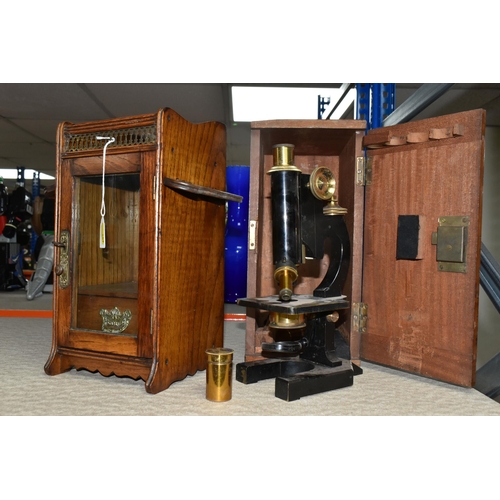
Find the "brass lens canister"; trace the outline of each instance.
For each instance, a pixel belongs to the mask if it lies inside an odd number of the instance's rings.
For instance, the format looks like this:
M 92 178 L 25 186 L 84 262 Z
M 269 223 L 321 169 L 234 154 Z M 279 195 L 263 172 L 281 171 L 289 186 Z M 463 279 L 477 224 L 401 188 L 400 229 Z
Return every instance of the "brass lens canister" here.
M 232 364 L 234 350 L 227 348 L 212 348 L 206 350 L 208 361 L 206 373 L 206 399 L 215 402 L 220 402 L 229 401 L 232 396 Z

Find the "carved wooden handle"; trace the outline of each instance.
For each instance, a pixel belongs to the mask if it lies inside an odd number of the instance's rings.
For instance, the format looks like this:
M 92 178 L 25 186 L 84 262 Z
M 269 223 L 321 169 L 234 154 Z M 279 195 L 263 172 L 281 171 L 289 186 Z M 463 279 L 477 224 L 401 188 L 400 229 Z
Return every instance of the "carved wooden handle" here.
M 213 198 L 220 200 L 229 201 L 242 202 L 243 197 L 241 196 L 207 187 L 200 186 L 184 181 L 178 179 L 164 178 L 163 182 L 165 186 L 175 190 L 185 191 L 197 195 Z

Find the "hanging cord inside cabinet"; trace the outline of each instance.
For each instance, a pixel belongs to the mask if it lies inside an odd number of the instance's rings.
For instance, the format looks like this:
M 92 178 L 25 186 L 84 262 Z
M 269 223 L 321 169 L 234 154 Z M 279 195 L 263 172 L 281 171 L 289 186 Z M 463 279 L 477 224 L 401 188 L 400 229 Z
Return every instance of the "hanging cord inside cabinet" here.
M 95 138 L 98 140 L 105 140 L 109 141 L 105 145 L 103 151 L 103 159 L 102 182 L 102 199 L 100 212 L 101 218 L 99 234 L 99 248 L 106 248 L 106 241 L 105 218 L 106 211 L 105 202 L 105 171 L 106 149 L 109 144 L 113 143 L 116 139 L 113 137 L 103 137 L 99 136 Z

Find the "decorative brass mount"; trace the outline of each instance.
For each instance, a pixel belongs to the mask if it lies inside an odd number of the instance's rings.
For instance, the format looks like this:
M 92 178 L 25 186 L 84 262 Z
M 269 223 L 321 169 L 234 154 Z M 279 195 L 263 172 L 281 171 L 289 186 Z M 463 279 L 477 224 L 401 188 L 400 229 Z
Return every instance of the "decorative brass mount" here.
M 132 317 L 132 312 L 128 309 L 121 313 L 117 306 L 111 310 L 101 309 L 100 314 L 102 318 L 102 331 L 110 333 L 122 333 L 128 326 Z

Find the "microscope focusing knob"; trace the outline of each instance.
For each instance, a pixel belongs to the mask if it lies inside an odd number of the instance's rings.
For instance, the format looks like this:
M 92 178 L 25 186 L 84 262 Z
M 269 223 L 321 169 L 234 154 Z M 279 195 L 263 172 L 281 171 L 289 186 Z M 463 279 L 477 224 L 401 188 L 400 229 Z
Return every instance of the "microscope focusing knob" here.
M 334 197 L 336 190 L 336 180 L 332 171 L 326 167 L 316 167 L 310 176 L 309 186 L 312 193 L 316 198 L 323 201 L 332 199 Z

